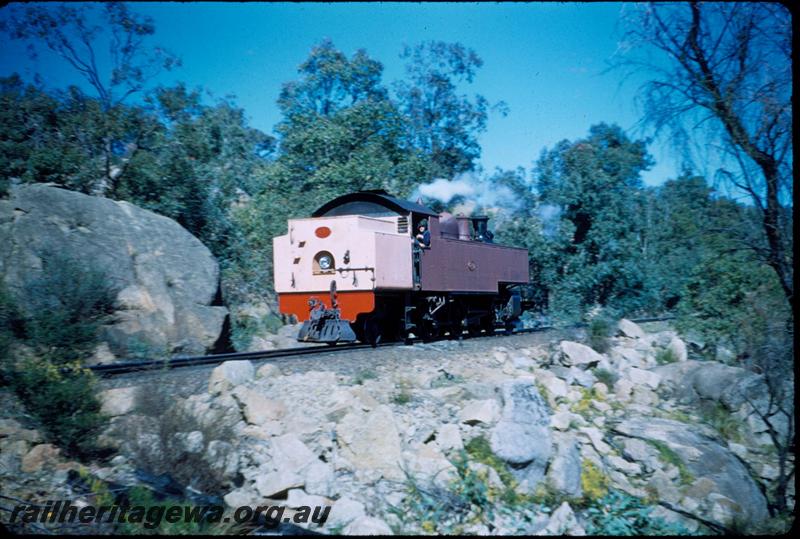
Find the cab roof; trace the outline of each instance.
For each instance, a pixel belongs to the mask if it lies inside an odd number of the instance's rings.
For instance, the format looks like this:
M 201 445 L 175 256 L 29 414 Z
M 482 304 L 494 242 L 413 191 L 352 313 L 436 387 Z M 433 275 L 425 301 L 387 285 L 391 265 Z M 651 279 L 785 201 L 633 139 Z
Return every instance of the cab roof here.
M 316 217 L 352 215 L 362 215 L 383 216 L 415 214 L 431 216 L 439 216 L 436 212 L 425 206 L 391 196 L 385 190 L 368 190 L 347 194 L 336 198 L 328 202 L 312 213 L 312 217 Z

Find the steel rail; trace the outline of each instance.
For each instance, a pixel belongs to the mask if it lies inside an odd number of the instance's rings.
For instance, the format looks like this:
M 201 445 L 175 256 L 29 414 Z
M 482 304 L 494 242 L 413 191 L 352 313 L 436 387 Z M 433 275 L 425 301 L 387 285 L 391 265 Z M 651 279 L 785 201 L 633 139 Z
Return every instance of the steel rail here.
M 332 346 L 326 344 L 304 347 L 248 352 L 236 352 L 197 356 L 183 356 L 154 360 L 147 359 L 134 361 L 122 361 L 115 363 L 88 366 L 84 368 L 102 376 L 110 376 L 133 372 L 168 369 L 221 363 L 230 360 L 251 360 L 276 359 L 300 356 L 343 352 L 357 350 L 375 348 L 369 343 L 351 343 Z M 562 329 L 573 329 L 587 326 L 586 322 L 563 327 L 549 326 L 540 326 L 532 328 L 520 328 L 509 333 L 502 329 L 496 330 L 494 334 L 466 335 L 470 339 L 498 336 L 506 336 Z M 672 316 L 635 319 L 630 320 L 636 323 L 642 323 L 671 320 Z M 405 345 L 404 341 L 378 343 L 376 347 L 396 346 Z M 455 337 L 447 337 L 438 340 L 460 340 L 466 337 L 462 335 Z M 410 339 L 412 343 L 424 342 L 421 338 Z

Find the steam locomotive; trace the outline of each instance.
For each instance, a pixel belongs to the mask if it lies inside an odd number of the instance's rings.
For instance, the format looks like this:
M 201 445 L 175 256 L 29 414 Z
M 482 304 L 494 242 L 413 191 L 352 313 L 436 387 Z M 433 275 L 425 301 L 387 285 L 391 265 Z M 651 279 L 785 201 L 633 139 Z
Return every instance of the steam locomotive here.
M 449 335 L 492 333 L 498 328 L 512 329 L 524 306 L 519 287 L 529 282 L 527 250 L 494 244 L 486 216 L 467 217 L 435 212 L 428 207 L 394 197 L 381 189 L 350 193 L 331 200 L 315 211 L 310 218 L 288 220 L 288 233 L 274 238 L 274 283 L 281 313 L 294 316 L 303 323 L 297 337 L 299 341 L 331 343 L 361 341 L 375 345 L 382 340 L 409 339 L 411 335 L 428 339 Z M 423 241 L 416 236 L 421 224 L 428 227 Z

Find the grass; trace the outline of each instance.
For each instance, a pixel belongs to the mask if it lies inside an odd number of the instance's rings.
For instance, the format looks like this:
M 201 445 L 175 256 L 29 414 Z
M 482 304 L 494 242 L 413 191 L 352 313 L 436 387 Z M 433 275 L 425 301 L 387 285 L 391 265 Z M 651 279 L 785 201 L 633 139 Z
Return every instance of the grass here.
M 430 382 L 430 388 L 433 389 L 455 385 L 464 383 L 465 379 L 461 376 L 456 374 L 452 374 L 445 372 L 443 372 L 440 374 Z
M 720 403 L 701 402 L 698 408 L 698 412 L 702 420 L 714 428 L 721 436 L 727 440 L 739 443 L 743 440 L 741 420 L 733 415 Z
M 404 388 L 398 392 L 393 395 L 392 400 L 393 403 L 399 405 L 405 405 L 412 401 L 413 399 L 412 395 Z
M 379 378 L 376 372 L 372 370 L 367 369 L 363 369 L 356 374 L 352 381 L 353 385 L 363 385 L 364 382 L 368 380 L 373 380 Z
M 658 350 L 655 357 L 656 361 L 659 365 L 664 365 L 678 362 L 678 358 L 672 349 L 667 349 Z
M 596 465 L 592 461 L 584 459 L 582 462 L 581 473 L 581 484 L 584 503 L 590 504 L 606 496 L 609 490 L 610 481 L 607 475 Z
M 589 346 L 599 353 L 604 353 L 609 350 L 611 344 L 610 339 L 614 330 L 615 324 L 609 319 L 605 317 L 595 317 L 589 322 L 588 329 L 588 342 Z
M 603 383 L 607 387 L 609 391 L 613 390 L 615 382 L 617 381 L 618 376 L 611 371 L 601 368 L 596 368 L 592 370 L 592 372 L 599 382 Z
M 570 406 L 570 411 L 578 414 L 589 420 L 593 415 L 591 404 L 593 400 L 601 401 L 605 401 L 605 397 L 601 394 L 594 390 L 594 388 L 580 388 L 581 395 L 581 399 Z
M 665 463 L 673 465 L 678 469 L 680 482 L 683 485 L 690 485 L 694 481 L 694 477 L 688 469 L 686 465 L 677 453 L 669 447 L 666 443 L 656 440 L 645 440 L 658 451 L 660 460 Z

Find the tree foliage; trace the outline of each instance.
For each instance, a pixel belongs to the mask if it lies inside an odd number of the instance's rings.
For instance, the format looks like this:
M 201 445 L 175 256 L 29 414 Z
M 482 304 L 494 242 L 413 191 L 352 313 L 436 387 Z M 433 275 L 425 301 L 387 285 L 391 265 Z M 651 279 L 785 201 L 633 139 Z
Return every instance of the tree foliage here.
M 642 205 L 640 173 L 650 167 L 651 161 L 643 141 L 631 141 L 619 127 L 600 123 L 592 127 L 588 137 L 575 142 L 562 141 L 551 150 L 544 150 L 536 165 L 536 187 L 542 204 L 554 206 L 560 213 L 560 227 L 554 241 L 558 259 L 557 277 L 554 287 L 560 290 L 559 296 L 572 302 L 564 308 L 582 310 L 595 305 L 631 310 L 636 308 L 645 286 L 639 262 L 642 224 L 640 217 Z
M 453 178 L 460 173 L 474 170 L 476 159 L 481 156 L 477 135 L 485 130 L 488 117 L 489 103 L 485 97 L 476 94 L 473 98 L 458 94 L 458 83 L 471 83 L 483 62 L 475 51 L 460 44 L 431 41 L 422 43 L 414 47 L 406 47 L 401 56 L 408 60 L 406 68 L 407 80 L 398 82 L 397 89 L 400 105 L 410 124 L 409 138 L 411 144 L 429 157 L 432 165 L 431 174 L 435 177 Z M 505 103 L 498 103 L 495 107 L 505 113 Z
M 649 4 L 636 11 L 630 22 L 627 37 L 635 49 L 655 49 L 668 63 L 631 57 L 622 61 L 622 65 L 649 72 L 654 77 L 642 87 L 647 122 L 658 130 L 669 127 L 678 141 L 700 137 L 719 147 L 733 166 L 723 165 L 719 172 L 720 176 L 736 188 L 749 195 L 753 204 L 761 213 L 761 228 L 766 241 L 751 246 L 775 272 L 789 304 L 793 303 L 793 274 L 790 213 L 782 209 L 792 205 L 792 130 L 791 15 L 785 7 L 776 3 L 691 3 L 684 4 Z M 689 133 L 685 127 L 690 120 L 695 126 Z

